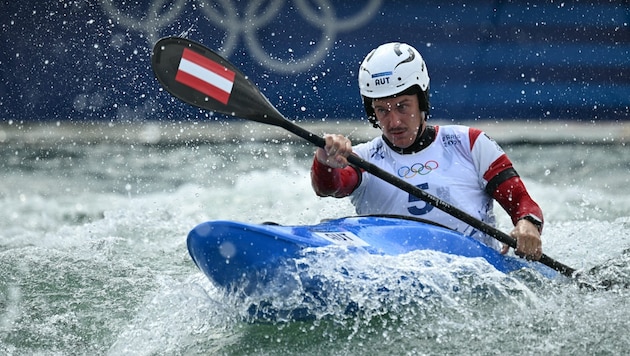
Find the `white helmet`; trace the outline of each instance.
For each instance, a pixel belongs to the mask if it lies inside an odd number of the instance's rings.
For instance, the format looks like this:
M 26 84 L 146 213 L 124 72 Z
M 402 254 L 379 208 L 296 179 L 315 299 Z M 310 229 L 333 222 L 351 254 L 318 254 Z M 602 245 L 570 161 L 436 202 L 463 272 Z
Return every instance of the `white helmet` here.
M 360 67 L 358 77 L 360 92 L 363 98 L 369 121 L 375 120 L 370 99 L 389 97 L 406 92 L 414 86 L 419 86 L 417 92 L 421 111 L 429 112 L 429 76 L 424 60 L 418 51 L 408 44 L 394 42 L 384 44 L 373 50 L 366 56 Z

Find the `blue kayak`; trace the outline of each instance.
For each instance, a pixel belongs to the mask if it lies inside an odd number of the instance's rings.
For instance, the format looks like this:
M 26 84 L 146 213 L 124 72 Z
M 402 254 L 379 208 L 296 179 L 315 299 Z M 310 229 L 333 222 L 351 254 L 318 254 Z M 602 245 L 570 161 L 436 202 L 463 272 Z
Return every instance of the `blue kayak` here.
M 431 250 L 453 255 L 475 258 L 482 257 L 499 272 L 508 273 L 522 269 L 535 269 L 547 278 L 555 278 L 560 273 L 540 263 L 527 261 L 517 257 L 502 255 L 497 251 L 463 234 L 427 221 L 397 216 L 359 216 L 327 220 L 315 225 L 284 226 L 271 223 L 255 224 L 230 221 L 209 221 L 196 226 L 188 235 L 187 244 L 190 255 L 196 264 L 212 282 L 228 291 L 239 288 L 247 294 L 251 293 L 265 284 L 277 270 L 285 267 L 286 260 L 299 258 L 307 248 L 324 248 L 337 245 L 345 248 L 349 252 L 360 250 L 371 254 L 396 256 L 418 250 Z

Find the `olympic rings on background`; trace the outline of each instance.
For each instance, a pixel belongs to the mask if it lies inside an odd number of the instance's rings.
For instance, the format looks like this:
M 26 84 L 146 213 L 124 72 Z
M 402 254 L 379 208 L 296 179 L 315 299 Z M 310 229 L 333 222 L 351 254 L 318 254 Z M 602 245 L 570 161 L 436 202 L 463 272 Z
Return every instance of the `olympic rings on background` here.
M 193 9 L 202 13 L 205 19 L 218 29 L 226 33 L 219 53 L 228 58 L 236 49 L 239 38 L 243 38 L 250 56 L 270 70 L 279 73 L 292 73 L 305 71 L 324 60 L 333 47 L 339 33 L 355 30 L 362 27 L 377 14 L 384 0 L 369 0 L 362 10 L 346 18 L 338 17 L 331 0 L 314 0 L 315 4 L 306 0 L 293 0 L 286 11 L 294 11 L 306 21 L 321 30 L 320 40 L 313 44 L 311 51 L 303 57 L 290 60 L 273 56 L 266 52 L 258 37 L 258 30 L 272 23 L 279 12 L 284 10 L 289 0 L 272 0 L 268 2 L 261 0 L 249 0 L 243 13 L 239 13 L 231 0 L 176 0 L 169 2 L 165 0 L 152 0 L 149 8 L 144 16 L 137 18 L 118 8 L 113 0 L 101 0 L 101 6 L 110 18 L 127 29 L 143 33 L 151 46 L 157 41 L 161 29 L 178 20 L 188 2 L 193 3 Z M 291 29 L 292 32 L 300 29 Z
M 434 160 L 430 160 L 423 164 L 421 163 L 416 163 L 411 166 L 404 166 L 398 169 L 398 176 L 402 178 L 407 178 L 407 179 L 415 177 L 417 175 L 426 175 L 439 167 L 438 162 Z

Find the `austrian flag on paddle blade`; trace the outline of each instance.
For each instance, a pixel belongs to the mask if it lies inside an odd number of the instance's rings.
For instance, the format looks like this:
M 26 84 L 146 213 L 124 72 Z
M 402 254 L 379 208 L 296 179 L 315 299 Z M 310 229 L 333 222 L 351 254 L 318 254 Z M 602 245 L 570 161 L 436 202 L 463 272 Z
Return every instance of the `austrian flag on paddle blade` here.
M 223 66 L 189 49 L 185 48 L 179 65 L 175 80 L 215 99 L 225 105 L 227 105 L 234 83 L 235 73 Z

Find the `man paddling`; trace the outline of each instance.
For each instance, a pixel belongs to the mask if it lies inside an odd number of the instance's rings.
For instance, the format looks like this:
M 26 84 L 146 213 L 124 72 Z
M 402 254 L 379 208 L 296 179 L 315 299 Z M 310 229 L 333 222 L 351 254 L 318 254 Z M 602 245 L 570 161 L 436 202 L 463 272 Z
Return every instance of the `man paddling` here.
M 472 237 L 504 253 L 510 249 L 496 240 L 448 214 L 369 174 L 349 165 L 346 157 L 353 154 L 455 206 L 487 224 L 494 225 L 493 198 L 506 210 L 515 226 L 510 235 L 517 240 L 516 254 L 531 260 L 539 260 L 542 254 L 541 234 L 543 226 L 543 215 L 539 206 L 530 196 L 508 157 L 499 145 L 478 129 L 459 125 L 433 126 L 427 124 L 429 109 L 429 76 L 424 60 L 415 48 L 403 43 L 388 43 L 370 51 L 359 68 L 359 86 L 368 120 L 383 133 L 369 142 L 353 146 L 349 138 L 336 134 L 325 135 L 326 146 L 316 151 L 311 171 L 312 185 L 317 195 L 341 198 L 349 196 L 358 214 L 393 214 L 415 216 L 442 224 Z

